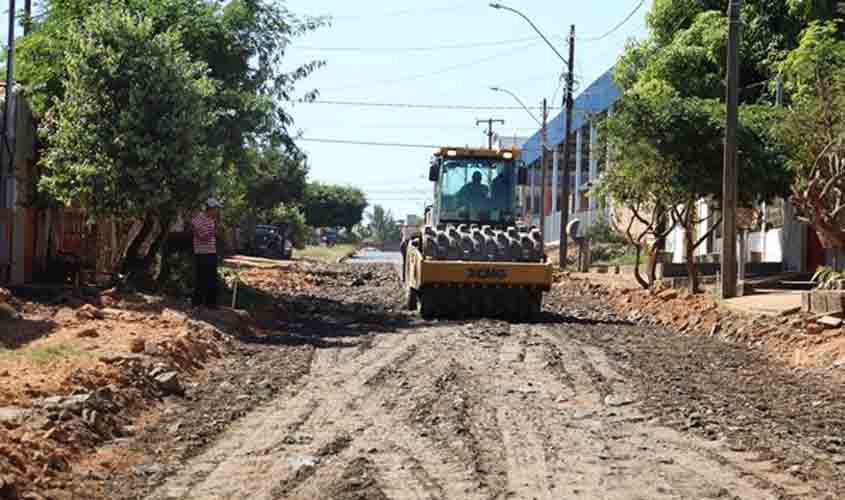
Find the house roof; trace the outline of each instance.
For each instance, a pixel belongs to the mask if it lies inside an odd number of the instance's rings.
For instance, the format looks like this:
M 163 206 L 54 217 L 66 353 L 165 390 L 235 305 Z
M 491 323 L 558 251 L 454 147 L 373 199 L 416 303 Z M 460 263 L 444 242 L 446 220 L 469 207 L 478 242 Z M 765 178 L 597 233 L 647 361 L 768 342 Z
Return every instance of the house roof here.
M 612 67 L 592 83 L 577 96 L 574 103 L 571 131 L 577 130 L 586 123 L 590 115 L 605 111 L 620 97 L 621 93 L 612 80 Z M 539 130 L 530 137 L 523 146 L 522 158 L 528 165 L 539 159 L 541 152 L 541 131 Z M 550 122 L 548 128 L 548 138 L 550 146 L 559 146 L 563 141 L 565 122 L 565 114 L 561 111 Z

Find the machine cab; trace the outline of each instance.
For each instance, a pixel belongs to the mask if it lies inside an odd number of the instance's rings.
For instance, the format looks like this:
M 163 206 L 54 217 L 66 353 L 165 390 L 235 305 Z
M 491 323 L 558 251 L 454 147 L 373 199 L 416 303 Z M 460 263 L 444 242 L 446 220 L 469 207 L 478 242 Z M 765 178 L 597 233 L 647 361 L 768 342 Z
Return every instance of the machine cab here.
M 457 148 L 443 148 L 434 155 L 428 178 L 435 183 L 434 196 L 435 200 L 432 216 L 434 224 L 450 223 L 455 224 L 488 224 L 494 226 L 505 226 L 513 224 L 519 215 L 519 208 L 515 188 L 526 183 L 524 169 L 518 167 L 519 150 L 496 150 Z

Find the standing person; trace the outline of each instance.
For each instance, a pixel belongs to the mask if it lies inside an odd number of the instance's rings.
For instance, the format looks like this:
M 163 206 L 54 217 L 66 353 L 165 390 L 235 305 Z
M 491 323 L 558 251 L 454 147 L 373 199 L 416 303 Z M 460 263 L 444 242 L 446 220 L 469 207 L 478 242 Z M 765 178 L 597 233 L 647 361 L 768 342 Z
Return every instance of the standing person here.
M 194 307 L 206 306 L 210 308 L 216 308 L 217 290 L 217 261 L 216 238 L 216 226 L 219 221 L 220 213 L 220 204 L 215 198 L 209 198 L 205 204 L 205 211 L 198 214 L 191 220 L 191 224 L 193 236 L 193 244 L 195 259 L 195 287 L 192 302 Z

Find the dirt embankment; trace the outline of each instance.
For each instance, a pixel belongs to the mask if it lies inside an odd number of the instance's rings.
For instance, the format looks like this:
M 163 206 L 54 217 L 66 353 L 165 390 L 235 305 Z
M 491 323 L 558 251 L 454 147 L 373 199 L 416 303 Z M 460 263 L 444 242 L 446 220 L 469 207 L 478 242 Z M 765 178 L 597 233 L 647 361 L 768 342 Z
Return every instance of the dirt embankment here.
M 570 294 L 575 293 L 605 301 L 606 305 L 625 319 L 638 324 L 668 328 L 683 334 L 705 336 L 763 351 L 775 358 L 800 368 L 830 370 L 835 374 L 845 368 L 845 325 L 837 327 L 825 327 L 817 322 L 818 316 L 804 313 L 794 313 L 784 316 L 768 316 L 744 314 L 724 308 L 713 296 L 706 294 L 691 295 L 685 290 L 666 290 L 660 293 L 653 293 L 635 288 L 594 283 L 587 278 L 564 275 L 556 285 L 556 293 Z

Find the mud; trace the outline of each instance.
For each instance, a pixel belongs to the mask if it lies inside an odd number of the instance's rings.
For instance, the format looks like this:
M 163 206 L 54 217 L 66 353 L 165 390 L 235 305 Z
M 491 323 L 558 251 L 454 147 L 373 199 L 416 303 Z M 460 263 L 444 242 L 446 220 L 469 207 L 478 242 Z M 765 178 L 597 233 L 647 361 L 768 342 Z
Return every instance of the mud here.
M 545 312 L 531 322 L 471 321 L 423 321 L 400 309 L 401 289 L 390 267 L 331 266 L 316 274 L 317 286 L 303 294 L 277 297 L 275 308 L 262 319 L 268 333 L 259 339 L 239 338 L 242 353 L 214 372 L 142 434 L 134 454 L 145 458 L 132 472 L 96 480 L 108 498 L 123 499 L 556 499 L 562 498 L 651 499 L 835 499 L 845 490 L 842 441 L 845 412 L 839 383 L 820 374 L 796 370 L 716 338 L 688 337 L 663 329 L 629 323 L 609 312 L 598 298 L 560 290 L 551 296 Z M 269 376 L 269 389 L 259 382 Z

